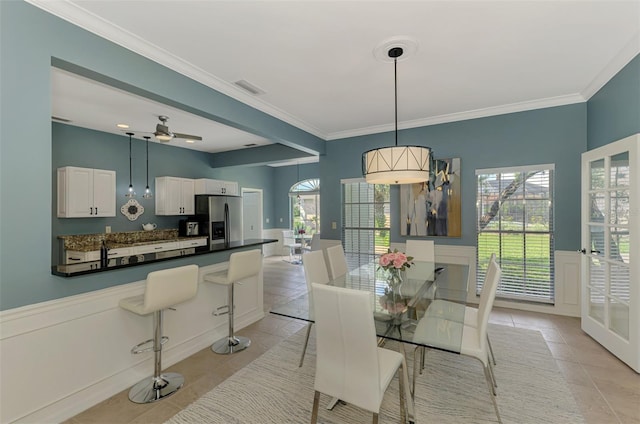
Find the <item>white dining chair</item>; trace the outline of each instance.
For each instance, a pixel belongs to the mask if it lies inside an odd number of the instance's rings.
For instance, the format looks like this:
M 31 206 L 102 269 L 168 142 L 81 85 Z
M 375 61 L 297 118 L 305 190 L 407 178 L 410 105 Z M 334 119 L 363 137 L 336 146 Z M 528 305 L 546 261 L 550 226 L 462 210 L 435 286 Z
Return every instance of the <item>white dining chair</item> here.
M 432 316 L 425 316 L 419 322 L 414 333 L 414 343 L 437 347 L 451 351 L 456 351 L 458 340 L 461 340 L 460 354 L 474 358 L 482 363 L 486 382 L 489 389 L 489 393 L 494 407 L 498 422 L 502 423 L 496 399 L 496 394 L 495 378 L 488 353 L 487 332 L 489 317 L 494 302 L 498 284 L 500 280 L 502 271 L 493 257 L 489 264 L 484 284 L 487 294 L 481 299 L 478 311 L 478 320 L 475 327 L 459 322 L 448 320 L 442 317 Z M 415 397 L 415 388 L 416 370 L 418 366 L 418 355 L 414 355 L 414 377 L 411 392 Z
M 321 249 L 321 237 L 320 233 L 316 233 L 312 235 L 312 238 L 309 246 L 311 251 L 316 251 Z
M 433 240 L 418 240 L 410 239 L 406 241 L 405 248 L 407 256 L 411 256 L 415 260 L 433 263 L 431 272 L 435 271 L 435 245 Z M 420 269 L 410 267 L 406 271 L 407 278 L 421 278 L 425 275 L 425 271 L 424 267 L 420 267 Z M 437 287 L 437 283 L 435 281 L 424 294 L 424 298 L 431 300 L 435 299 Z
M 477 327 L 479 309 L 472 306 L 465 306 L 457 303 L 442 299 L 437 299 L 431 303 L 427 309 L 426 314 L 428 316 L 438 316 L 450 320 L 456 320 L 463 316 L 463 323 L 470 326 Z M 487 342 L 491 359 L 494 365 L 497 364 L 490 340 L 489 334 L 487 332 Z M 482 303 L 483 297 L 489 296 L 488 295 L 485 282 L 483 285 L 480 296 L 480 303 Z M 496 261 L 496 255 L 492 253 L 489 263 Z M 460 308 L 464 308 L 464 314 L 461 313 Z
M 328 262 L 330 273 L 330 278 L 334 280 L 347 274 L 348 270 L 348 266 L 346 260 L 345 254 L 343 248 L 341 244 L 337 244 L 326 249 L 327 252 Z
M 297 249 L 301 249 L 302 245 L 301 243 L 296 242 L 293 230 L 282 230 L 283 240 L 283 246 L 289 249 L 289 263 L 294 263 L 295 262 L 293 258 Z
M 302 258 L 306 283 L 309 295 L 309 301 L 312 302 L 311 298 L 312 294 L 312 284 L 327 284 L 330 280 L 324 258 L 324 253 L 320 250 L 305 253 Z M 313 324 L 312 322 L 307 325 L 306 335 L 300 360 L 299 367 L 303 365 L 304 358 L 306 351 L 311 330 Z
M 405 358 L 401 353 L 383 348 L 377 346 L 376 331 L 373 318 L 373 307 L 370 293 L 362 291 L 319 284 L 312 284 L 316 329 L 316 369 L 314 385 L 315 393 L 311 420 L 312 424 L 317 423 L 320 394 L 323 393 L 373 413 L 373 424 L 378 423 L 378 416 L 384 395 L 396 372 L 399 380 L 400 408 L 402 422 L 406 422 L 405 388 L 408 380 Z

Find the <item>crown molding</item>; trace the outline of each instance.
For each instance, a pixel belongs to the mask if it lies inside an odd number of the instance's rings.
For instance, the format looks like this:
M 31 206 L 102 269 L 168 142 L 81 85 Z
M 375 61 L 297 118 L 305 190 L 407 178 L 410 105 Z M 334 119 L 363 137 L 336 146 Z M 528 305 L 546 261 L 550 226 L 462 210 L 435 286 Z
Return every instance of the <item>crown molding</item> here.
M 446 123 L 487 117 L 532 110 L 566 105 L 585 102 L 585 98 L 579 94 L 573 94 L 569 95 L 553 97 L 492 107 L 473 110 L 408 121 L 403 121 L 398 123 L 398 129 L 407 129 Z M 392 131 L 395 129 L 394 123 L 384 125 L 374 126 L 332 133 L 327 136 L 328 141 Z
M 262 100 L 248 94 L 234 85 L 219 78 L 184 60 L 162 48 L 88 11 L 69 0 L 52 1 L 48 0 L 24 0 L 32 5 L 116 44 L 209 87 L 242 103 L 247 105 L 318 137 L 326 140 L 326 134 L 305 122 Z
M 634 58 L 640 53 L 640 32 L 636 32 L 626 45 L 618 53 L 602 70 L 594 79 L 581 93 L 584 98 L 588 100 L 595 94 L 621 70 Z

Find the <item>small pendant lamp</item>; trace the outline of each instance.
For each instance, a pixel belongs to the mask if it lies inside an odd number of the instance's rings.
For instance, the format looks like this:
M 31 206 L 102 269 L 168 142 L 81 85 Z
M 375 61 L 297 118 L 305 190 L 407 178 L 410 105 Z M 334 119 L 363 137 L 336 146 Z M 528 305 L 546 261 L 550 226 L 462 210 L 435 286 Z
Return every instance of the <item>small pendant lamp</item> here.
M 146 136 L 142 137 L 146 140 L 146 183 L 145 194 L 144 192 L 143 198 L 144 198 L 148 199 L 153 197 L 149 186 L 149 142 L 150 136 Z
M 129 198 L 133 198 L 136 194 L 133 187 L 132 182 L 132 137 L 134 133 L 129 132 L 125 133 L 129 136 L 129 185 L 127 193 L 126 192 L 125 197 Z

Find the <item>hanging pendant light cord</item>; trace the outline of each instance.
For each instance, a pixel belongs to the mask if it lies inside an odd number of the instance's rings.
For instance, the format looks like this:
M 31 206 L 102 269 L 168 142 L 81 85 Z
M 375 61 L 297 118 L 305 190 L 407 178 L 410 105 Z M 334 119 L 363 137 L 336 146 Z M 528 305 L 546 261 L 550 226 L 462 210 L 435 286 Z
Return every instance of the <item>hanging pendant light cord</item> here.
M 394 58 L 394 82 L 395 104 L 395 142 L 396 148 L 398 145 L 398 105 L 397 100 L 398 96 L 397 89 L 397 58 Z
M 148 179 L 149 173 L 149 149 L 148 151 L 149 143 L 149 137 L 145 137 L 146 139 L 146 188 L 149 189 Z

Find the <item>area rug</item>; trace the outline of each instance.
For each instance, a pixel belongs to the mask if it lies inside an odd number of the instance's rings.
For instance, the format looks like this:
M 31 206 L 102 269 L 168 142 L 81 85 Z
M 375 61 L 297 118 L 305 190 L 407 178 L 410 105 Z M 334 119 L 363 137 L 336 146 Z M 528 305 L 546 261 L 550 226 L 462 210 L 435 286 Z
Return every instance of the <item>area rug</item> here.
M 169 424 L 213 423 L 226 424 L 300 424 L 309 422 L 314 395 L 315 351 L 314 338 L 311 337 L 303 367 L 299 368 L 298 363 L 304 337 L 303 330 L 273 348 L 170 419 Z M 585 422 L 540 332 L 491 324 L 489 332 L 498 364 L 495 369 L 498 386 L 497 401 L 503 423 L 561 424 Z M 417 378 L 415 404 L 417 423 L 497 423 L 480 362 L 474 359 L 450 353 L 430 350 L 427 355 L 425 372 Z M 319 422 L 327 424 L 371 423 L 371 413 L 348 404 L 338 404 L 331 412 L 325 408 L 330 399 L 322 394 Z M 380 414 L 380 423 L 399 423 L 398 381 L 396 377 L 385 394 Z M 413 348 L 407 347 L 409 367 L 411 372 Z M 387 348 L 396 349 L 397 345 L 387 344 Z

